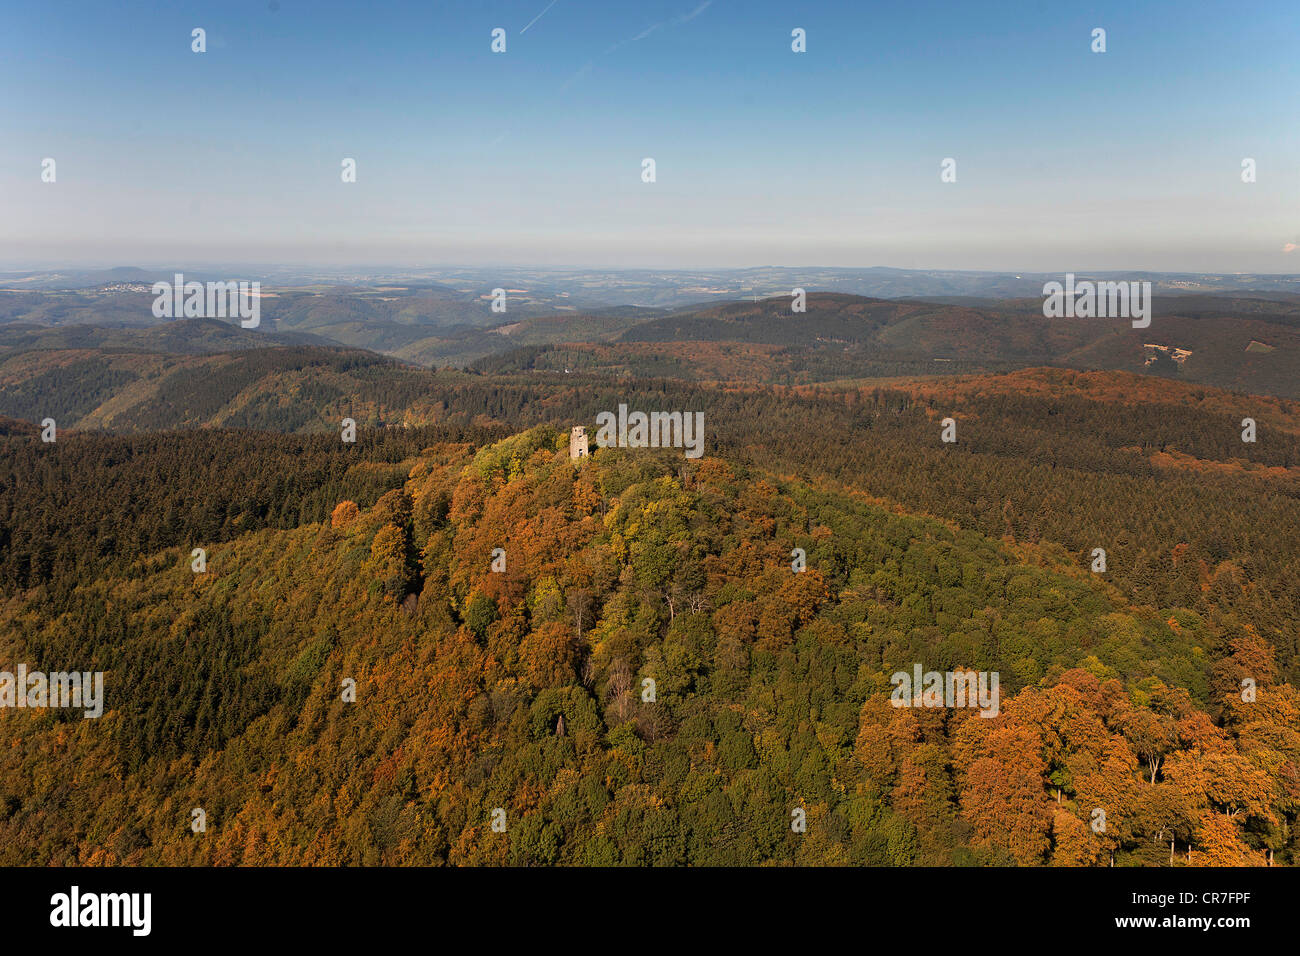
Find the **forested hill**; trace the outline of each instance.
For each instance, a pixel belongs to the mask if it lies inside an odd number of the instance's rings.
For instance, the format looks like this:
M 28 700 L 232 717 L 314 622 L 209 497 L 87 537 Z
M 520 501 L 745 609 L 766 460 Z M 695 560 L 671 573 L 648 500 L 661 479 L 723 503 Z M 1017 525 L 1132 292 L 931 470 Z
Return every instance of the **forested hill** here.
M 657 345 L 673 345 L 659 350 L 665 358 L 682 352 L 681 343 L 726 343 L 761 352 L 763 346 L 782 349 L 768 354 L 766 376 L 747 375 L 774 381 L 804 381 L 856 375 L 891 375 L 948 372 L 950 364 L 980 365 L 991 371 L 1034 365 L 1138 372 L 1263 394 L 1300 398 L 1300 298 L 1163 296 L 1154 300 L 1149 328 L 1133 328 L 1129 319 L 1045 319 L 1041 299 L 960 303 L 884 300 L 837 294 L 809 293 L 802 312 L 794 312 L 792 296 L 731 303 L 671 315 L 638 324 L 621 335 L 626 363 L 644 362 Z M 612 345 L 586 348 L 596 360 L 612 365 Z M 727 370 L 730 363 L 711 354 L 706 367 Z M 551 351 L 572 352 L 572 346 L 551 345 Z
M 105 670 L 106 713 L 96 721 L 58 711 L 14 711 L 5 719 L 12 745 L 0 749 L 0 860 L 8 864 L 133 863 L 640 863 L 1117 864 L 1294 862 L 1300 771 L 1300 700 L 1277 676 L 1270 646 L 1242 619 L 1174 606 L 1141 607 L 1059 548 L 1011 544 L 882 505 L 862 493 L 780 477 L 714 454 L 689 462 L 678 453 L 601 450 L 577 466 L 567 457 L 567 433 L 542 426 L 498 442 L 448 436 L 381 466 L 397 483 L 328 505 L 329 517 L 180 542 L 137 560 L 100 563 L 69 591 L 30 590 L 2 605 L 0 656 L 39 667 Z M 1000 712 L 890 706 L 890 675 L 920 662 L 928 671 L 964 668 L 1001 673 Z M 1241 677 L 1258 681 L 1257 702 L 1241 701 Z M 208 546 L 206 571 L 192 571 L 191 548 Z M 206 813 L 206 833 L 190 831 L 194 809 Z M 792 569 L 793 549 L 806 552 L 806 571 Z
M 115 405 L 123 417 L 162 428 L 177 418 L 247 426 L 255 422 L 311 432 L 296 436 L 215 431 L 104 435 L 61 425 L 57 444 L 42 443 L 36 425 L 14 426 L 0 443 L 0 589 L 24 589 L 43 581 L 65 588 L 120 552 L 136 554 L 184 543 L 194 536 L 228 535 L 322 518 L 337 497 L 358 496 L 363 506 L 401 480 L 387 469 L 435 440 L 488 441 L 539 423 L 592 425 L 597 414 L 626 402 L 633 409 L 682 409 L 705 413 L 706 450 L 780 474 L 832 481 L 987 535 L 1021 543 L 1062 545 L 1078 567 L 1089 567 L 1094 548 L 1108 552 L 1108 576 L 1140 605 L 1188 607 L 1204 615 L 1236 613 L 1276 647 L 1283 674 L 1300 677 L 1300 672 L 1300 411 L 1295 403 L 1128 375 L 1038 369 L 1009 375 L 827 389 L 715 388 L 668 380 L 481 376 L 398 367 L 379 357 L 333 352 L 304 361 L 293 349 L 249 353 L 233 367 L 249 374 L 252 384 L 175 373 L 158 401 Z M 356 447 L 339 442 L 339 420 L 351 412 L 361 429 Z M 950 415 L 958 425 L 955 444 L 940 441 L 940 421 Z M 276 391 L 273 371 L 282 361 L 293 386 Z M 1245 417 L 1257 421 L 1257 442 L 1241 441 Z M 432 429 L 373 427 L 407 419 Z
M 522 308 L 487 324 L 427 325 L 417 297 L 368 296 L 359 311 L 329 299 L 302 298 L 303 322 L 276 322 L 272 317 L 290 301 L 270 298 L 265 323 L 252 331 L 213 320 L 185 320 L 135 328 L 102 328 L 84 325 L 0 325 L 0 414 L 23 415 L 22 395 L 76 390 L 78 415 L 86 415 L 120 392 L 125 402 L 89 419 L 96 427 L 142 427 L 128 410 L 146 400 L 153 387 L 175 389 L 200 376 L 217 390 L 269 363 L 265 355 L 172 364 L 130 357 L 135 352 L 212 353 L 274 345 L 275 361 L 287 375 L 295 360 L 318 363 L 326 344 L 362 356 L 362 348 L 428 367 L 469 367 L 489 374 L 535 372 L 554 377 L 580 372 L 699 381 L 798 385 L 846 379 L 1001 372 L 1037 366 L 1134 372 L 1155 378 L 1300 399 L 1300 297 L 1289 295 L 1161 295 L 1153 301 L 1150 327 L 1133 328 L 1129 319 L 1046 319 L 1041 299 L 952 301 L 884 300 L 832 293 L 809 293 L 799 313 L 789 295 L 671 312 L 623 307 L 541 314 Z

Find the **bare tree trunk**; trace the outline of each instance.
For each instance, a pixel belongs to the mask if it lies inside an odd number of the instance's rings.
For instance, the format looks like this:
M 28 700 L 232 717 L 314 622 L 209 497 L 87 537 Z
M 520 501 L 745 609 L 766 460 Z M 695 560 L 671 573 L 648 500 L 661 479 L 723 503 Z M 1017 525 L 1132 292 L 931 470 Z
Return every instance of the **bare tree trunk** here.
M 631 691 L 632 683 L 630 670 L 623 659 L 619 658 L 614 662 L 610 672 L 610 677 L 607 693 L 610 699 L 610 708 L 618 717 L 620 721 L 626 720 L 631 704 Z

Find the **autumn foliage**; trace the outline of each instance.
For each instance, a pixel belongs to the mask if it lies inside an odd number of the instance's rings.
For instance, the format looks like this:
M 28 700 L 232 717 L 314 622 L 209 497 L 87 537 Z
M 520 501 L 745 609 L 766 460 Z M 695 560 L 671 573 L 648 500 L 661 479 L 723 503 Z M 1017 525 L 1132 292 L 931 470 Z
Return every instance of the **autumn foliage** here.
M 213 547 L 207 576 L 195 576 L 178 548 L 99 575 L 76 589 L 56 615 L 34 597 L 5 606 L 6 658 L 106 670 L 107 710 L 98 722 L 33 711 L 5 716 L 0 761 L 0 862 L 38 864 L 761 864 L 1252 865 L 1296 863 L 1300 792 L 1300 698 L 1280 677 L 1272 645 L 1231 613 L 1132 604 L 1118 588 L 974 532 L 716 457 L 685 462 L 679 453 L 601 450 L 577 465 L 568 459 L 564 435 L 544 426 L 484 447 L 437 445 L 404 463 L 410 478 L 363 509 L 344 499 L 324 523 L 254 531 Z M 998 671 L 1002 697 L 995 718 L 967 708 L 893 707 L 889 675 L 919 663 L 928 669 Z M 207 810 L 207 833 L 190 832 L 191 808 Z M 807 832 L 791 829 L 793 810 L 806 811 Z M 792 549 L 806 551 L 807 570 L 792 568 Z M 495 810 L 505 811 L 506 832 L 491 829 Z

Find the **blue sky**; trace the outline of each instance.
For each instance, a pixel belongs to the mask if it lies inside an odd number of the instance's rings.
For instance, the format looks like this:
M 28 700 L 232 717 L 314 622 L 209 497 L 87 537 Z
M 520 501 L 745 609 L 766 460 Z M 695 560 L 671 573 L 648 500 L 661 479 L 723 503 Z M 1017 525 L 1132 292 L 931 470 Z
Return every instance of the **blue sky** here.
M 1300 272 L 1300 198 L 1300 4 L 1290 0 L 1255 3 L 867 2 L 808 3 L 726 0 L 423 2 L 8 2 L 0 8 L 0 269 L 45 265 L 169 265 L 195 261 L 378 265 L 497 264 L 649 268 L 803 264 L 1060 271 L 1100 269 Z M 1090 52 L 1092 28 L 1107 30 L 1107 53 Z M 1242 158 L 1257 160 L 1258 182 L 1241 183 Z M 207 30 L 207 53 L 190 52 L 193 27 Z M 807 30 L 807 53 L 791 52 L 791 29 Z M 344 157 L 357 160 L 357 183 L 339 180 Z M 491 30 L 507 30 L 506 53 L 491 53 Z M 957 160 L 957 182 L 939 181 L 944 158 Z M 41 183 L 41 160 L 57 161 L 57 182 Z M 642 158 L 655 158 L 657 182 L 641 182 Z

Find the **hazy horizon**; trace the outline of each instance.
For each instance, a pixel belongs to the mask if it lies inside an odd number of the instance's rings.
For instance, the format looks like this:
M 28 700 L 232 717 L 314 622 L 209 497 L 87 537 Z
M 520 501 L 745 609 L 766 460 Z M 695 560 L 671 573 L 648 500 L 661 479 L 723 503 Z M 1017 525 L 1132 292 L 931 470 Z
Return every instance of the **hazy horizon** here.
M 626 8 L 577 0 L 371 5 L 242 2 L 161 10 L 135 1 L 113 10 L 77 0 L 57 19 L 35 6 L 0 11 L 0 83 L 15 94 L 0 101 L 0 261 L 30 263 L 275 261 L 351 267 L 359 265 L 630 269 L 738 268 L 764 261 L 816 261 L 828 268 L 887 262 L 904 269 L 1054 272 L 1124 270 L 1286 274 L 1300 270 L 1295 171 L 1300 165 L 1300 136 L 1293 125 L 1300 76 L 1293 44 L 1300 8 L 1277 0 L 1242 10 L 1224 2 L 1100 3 L 1084 11 L 1013 2 L 993 13 L 952 2 L 878 10 L 835 4 L 804 10 L 765 0 L 743 6 L 724 0 L 652 0 Z M 206 30 L 206 52 L 191 51 L 195 27 Z M 1090 49 L 1095 28 L 1106 29 L 1106 52 Z M 806 53 L 791 50 L 794 29 L 806 30 Z M 356 160 L 356 182 L 342 182 L 343 160 Z M 655 182 L 641 181 L 644 158 L 655 159 Z M 1256 162 L 1256 182 L 1242 182 L 1243 160 Z M 506 52 L 490 50 L 496 28 L 505 30 Z M 56 181 L 41 181 L 45 159 L 56 161 Z M 941 182 L 941 165 L 952 158 L 957 180 Z
M 497 270 L 504 272 L 583 273 L 623 273 L 722 274 L 769 270 L 795 271 L 808 270 L 855 272 L 884 271 L 927 273 L 951 273 L 995 276 L 1012 275 L 1055 276 L 1071 272 L 1084 275 L 1109 274 L 1247 276 L 1275 278 L 1300 278 L 1300 271 L 1269 272 L 1249 270 L 1146 269 L 1130 266 L 1111 268 L 1074 267 L 1057 269 L 908 267 L 879 263 L 849 266 L 814 263 L 794 265 L 767 263 L 730 266 L 641 266 L 621 267 L 566 263 L 551 265 L 535 263 L 463 263 L 449 262 L 406 264 L 398 262 L 351 262 L 333 263 L 302 261 L 253 262 L 233 260 L 147 262 L 91 261 L 81 262 L 41 262 L 17 264 L 0 261 L 0 275 L 39 274 L 54 272 L 136 270 L 151 273 L 192 270 L 209 271 L 213 270 L 274 272 L 311 271 L 340 274 L 360 272 L 379 277 L 391 272 L 419 274 L 455 271 L 477 272 Z

